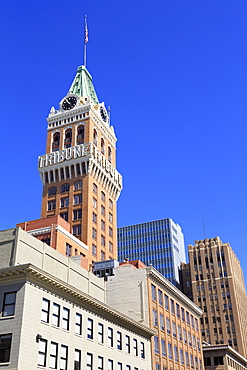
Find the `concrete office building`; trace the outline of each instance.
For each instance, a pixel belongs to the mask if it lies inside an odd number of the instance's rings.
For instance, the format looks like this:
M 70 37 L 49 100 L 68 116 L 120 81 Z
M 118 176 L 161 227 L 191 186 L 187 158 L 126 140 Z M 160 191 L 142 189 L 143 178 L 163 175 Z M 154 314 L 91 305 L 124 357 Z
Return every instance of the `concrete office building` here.
M 151 370 L 150 338 L 155 333 L 151 329 L 127 316 L 106 304 L 105 282 L 81 267 L 70 258 L 63 255 L 19 228 L 0 232 L 0 369 L 27 370 L 42 369 L 79 370 L 83 369 L 134 370 Z
M 107 303 L 111 306 L 156 331 L 155 335 L 152 339 L 152 369 L 155 370 L 187 370 L 191 369 L 200 370 L 203 368 L 201 337 L 199 321 L 202 312 L 193 302 L 153 267 L 148 267 L 137 261 L 131 261 L 122 264 L 114 269 L 114 275 L 108 277 L 106 284 Z
M 228 243 L 222 243 L 219 237 L 197 241 L 194 246 L 189 244 L 189 265 L 183 266 L 183 274 L 185 282 L 184 286 L 184 290 L 203 311 L 203 315 L 201 322 L 202 337 L 204 341 L 212 345 L 219 344 L 223 344 L 231 346 L 243 356 L 247 357 L 247 319 L 246 315 L 247 309 L 247 304 L 246 293 L 242 269 L 239 261 L 231 247 Z
M 179 283 L 179 272 L 181 263 L 186 262 L 184 240 L 183 234 L 181 228 L 178 224 L 174 223 L 172 219 L 168 218 L 168 219 L 159 220 L 135 225 L 118 228 L 118 258 L 120 262 L 127 258 L 130 260 L 140 260 L 146 264 L 147 266 L 152 265 L 164 276 L 177 286 Z

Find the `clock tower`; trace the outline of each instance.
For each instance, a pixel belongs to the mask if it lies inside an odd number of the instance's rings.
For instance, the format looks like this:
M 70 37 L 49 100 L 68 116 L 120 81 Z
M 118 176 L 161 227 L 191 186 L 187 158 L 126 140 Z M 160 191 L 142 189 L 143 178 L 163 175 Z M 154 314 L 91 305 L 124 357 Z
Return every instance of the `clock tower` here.
M 116 223 L 116 203 L 122 188 L 122 178 L 116 169 L 116 138 L 113 127 L 110 125 L 109 114 L 106 109 L 104 103 L 100 103 L 93 85 L 92 77 L 84 65 L 77 68 L 76 75 L 67 95 L 60 101 L 58 110 L 52 107 L 48 117 L 46 153 L 38 157 L 38 168 L 43 185 L 42 208 L 41 218 L 46 218 L 59 215 L 71 225 L 71 233 L 77 238 L 88 246 L 87 257 L 89 261 L 97 261 L 117 258 Z

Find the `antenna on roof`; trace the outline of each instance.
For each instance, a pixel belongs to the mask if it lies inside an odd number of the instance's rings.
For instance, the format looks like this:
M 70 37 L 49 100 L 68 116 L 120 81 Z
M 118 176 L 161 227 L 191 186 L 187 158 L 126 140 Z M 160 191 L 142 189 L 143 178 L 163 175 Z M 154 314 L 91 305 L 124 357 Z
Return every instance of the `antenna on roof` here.
M 88 42 L 88 34 L 87 21 L 87 17 L 85 14 L 84 19 L 84 65 L 86 68 L 86 46 Z

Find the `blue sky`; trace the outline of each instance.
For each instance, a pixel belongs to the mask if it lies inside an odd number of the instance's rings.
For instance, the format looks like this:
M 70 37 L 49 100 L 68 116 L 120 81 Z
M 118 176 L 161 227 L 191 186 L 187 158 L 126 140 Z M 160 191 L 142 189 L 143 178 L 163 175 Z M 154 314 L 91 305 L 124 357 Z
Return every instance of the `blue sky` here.
M 41 184 L 37 170 L 37 156 L 45 153 L 46 129 L 46 118 L 51 106 L 58 107 L 58 103 L 66 94 L 74 77 L 78 65 L 82 64 L 83 48 L 83 23 L 84 13 L 88 16 L 89 37 L 87 66 L 93 77 L 94 85 L 100 100 L 111 106 L 112 123 L 118 138 L 117 149 L 118 170 L 123 174 L 124 188 L 118 203 L 118 225 L 123 226 L 170 217 L 182 227 L 187 245 L 204 238 L 203 217 L 208 238 L 220 236 L 223 241 L 231 244 L 247 274 L 244 262 L 247 256 L 246 233 L 247 187 L 246 164 L 247 108 L 247 2 L 238 0 L 183 0 L 123 1 L 107 0 L 77 1 L 49 0 L 23 1 L 1 1 L 0 27 L 2 56 L 0 63 L 1 88 L 0 92 L 2 145 L 1 156 L 2 189 L 0 199 L 2 207 L 0 229 L 13 228 L 17 222 L 40 218 L 41 200 Z

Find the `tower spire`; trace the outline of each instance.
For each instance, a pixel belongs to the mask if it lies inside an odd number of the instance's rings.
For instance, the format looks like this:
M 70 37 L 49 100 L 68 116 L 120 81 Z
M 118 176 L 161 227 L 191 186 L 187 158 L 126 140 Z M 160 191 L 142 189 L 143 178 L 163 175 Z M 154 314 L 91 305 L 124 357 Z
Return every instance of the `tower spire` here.
M 83 63 L 86 68 L 86 47 L 88 40 L 88 32 L 87 21 L 87 17 L 85 14 L 84 19 L 84 59 Z

